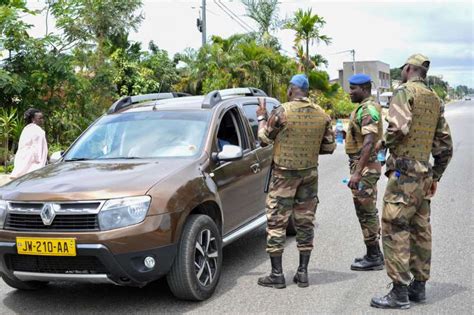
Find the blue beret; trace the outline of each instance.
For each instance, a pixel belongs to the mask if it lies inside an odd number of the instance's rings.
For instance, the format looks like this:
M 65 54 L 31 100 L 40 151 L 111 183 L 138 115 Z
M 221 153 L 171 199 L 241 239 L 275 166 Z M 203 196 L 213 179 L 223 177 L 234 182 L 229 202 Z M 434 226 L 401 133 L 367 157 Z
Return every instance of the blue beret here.
M 308 79 L 305 74 L 296 74 L 298 75 L 294 75 L 290 81 L 290 84 L 292 84 L 303 90 L 308 90 L 309 88 L 309 83 Z
M 369 83 L 372 81 L 370 76 L 365 74 L 355 74 L 349 78 L 349 83 L 355 85 L 360 85 L 364 84 Z

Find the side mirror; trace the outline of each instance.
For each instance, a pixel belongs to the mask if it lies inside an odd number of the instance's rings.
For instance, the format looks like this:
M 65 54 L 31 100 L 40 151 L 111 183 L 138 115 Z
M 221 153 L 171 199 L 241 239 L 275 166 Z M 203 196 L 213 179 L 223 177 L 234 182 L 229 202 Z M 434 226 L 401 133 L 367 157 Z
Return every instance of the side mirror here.
M 53 153 L 50 158 L 50 163 L 52 164 L 57 162 L 61 160 L 63 155 L 64 151 L 57 151 Z
M 217 161 L 231 161 L 241 159 L 243 156 L 243 151 L 241 147 L 239 146 L 232 145 L 228 144 L 223 146 L 223 150 L 221 152 L 212 154 L 213 159 Z

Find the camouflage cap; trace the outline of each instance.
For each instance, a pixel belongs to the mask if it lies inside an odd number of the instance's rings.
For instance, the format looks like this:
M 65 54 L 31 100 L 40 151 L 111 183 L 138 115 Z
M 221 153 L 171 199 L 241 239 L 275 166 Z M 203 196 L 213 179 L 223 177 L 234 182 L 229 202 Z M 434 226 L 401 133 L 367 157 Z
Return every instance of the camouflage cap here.
M 427 56 L 417 53 L 419 54 L 414 54 L 409 57 L 405 63 L 405 64 L 400 67 L 400 69 L 404 69 L 402 68 L 407 64 L 408 64 L 424 68 L 427 70 L 429 69 L 430 61 Z M 427 67 L 422 64 L 426 63 L 427 61 L 428 65 Z

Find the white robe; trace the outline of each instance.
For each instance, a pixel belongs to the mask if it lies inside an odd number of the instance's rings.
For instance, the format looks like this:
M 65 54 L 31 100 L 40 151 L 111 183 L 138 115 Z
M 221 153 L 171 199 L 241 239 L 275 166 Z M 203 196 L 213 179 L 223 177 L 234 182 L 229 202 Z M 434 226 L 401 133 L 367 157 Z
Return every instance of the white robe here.
M 14 160 L 14 168 L 10 177 L 14 179 L 45 166 L 47 161 L 48 151 L 47 143 L 44 130 L 34 123 L 30 123 L 22 131 L 19 142 L 19 147 Z

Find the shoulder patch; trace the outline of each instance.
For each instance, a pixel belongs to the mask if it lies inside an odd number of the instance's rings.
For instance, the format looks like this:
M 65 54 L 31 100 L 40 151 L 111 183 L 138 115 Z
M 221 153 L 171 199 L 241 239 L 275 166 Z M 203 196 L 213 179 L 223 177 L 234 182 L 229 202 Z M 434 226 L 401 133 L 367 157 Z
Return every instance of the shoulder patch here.
M 367 104 L 369 105 L 359 107 L 356 114 L 357 118 L 357 121 L 361 124 L 364 111 L 363 109 L 365 108 L 366 109 L 368 113 L 375 122 L 378 122 L 380 119 L 380 114 L 376 107 L 374 105 L 370 104 Z
M 376 122 L 380 120 L 380 114 L 376 107 L 373 105 L 369 104 L 367 107 L 367 109 L 370 115 L 375 122 L 376 120 Z

